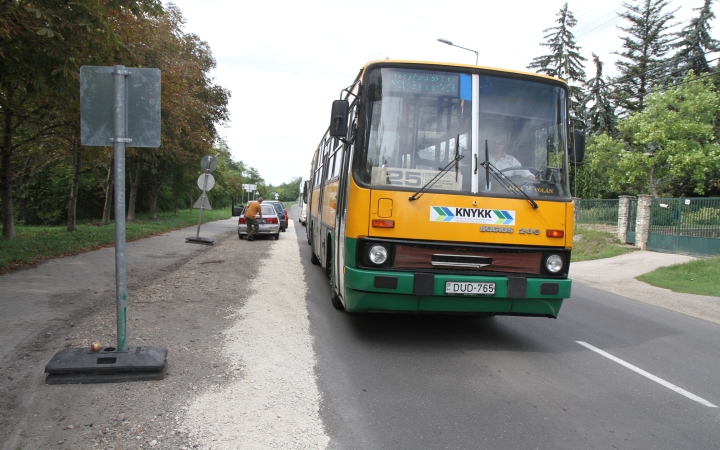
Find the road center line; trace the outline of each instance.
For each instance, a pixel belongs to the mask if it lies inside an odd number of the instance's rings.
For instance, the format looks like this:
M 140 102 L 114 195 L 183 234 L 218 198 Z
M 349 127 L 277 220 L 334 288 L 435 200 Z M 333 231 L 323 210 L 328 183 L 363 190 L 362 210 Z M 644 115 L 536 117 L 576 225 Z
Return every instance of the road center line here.
M 693 394 L 675 385 L 647 372 L 629 363 L 606 352 L 587 343 L 582 341 L 575 341 L 579 344 L 625 367 L 641 375 L 686 397 L 702 404 L 707 407 L 716 408 L 717 406 L 700 397 Z

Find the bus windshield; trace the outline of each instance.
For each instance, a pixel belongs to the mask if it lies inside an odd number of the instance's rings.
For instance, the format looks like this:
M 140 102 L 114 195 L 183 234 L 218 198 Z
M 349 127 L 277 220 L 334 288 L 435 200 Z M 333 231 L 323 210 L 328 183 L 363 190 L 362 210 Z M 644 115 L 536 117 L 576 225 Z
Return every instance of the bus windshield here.
M 362 123 L 364 134 L 355 169 L 355 178 L 372 188 L 417 190 L 424 186 L 457 157 L 459 161 L 429 187 L 429 192 L 440 192 L 492 196 L 518 196 L 518 189 L 533 198 L 554 200 L 569 199 L 565 126 L 567 122 L 566 90 L 560 85 L 497 74 L 489 75 L 402 68 L 378 68 L 368 71 L 364 90 Z

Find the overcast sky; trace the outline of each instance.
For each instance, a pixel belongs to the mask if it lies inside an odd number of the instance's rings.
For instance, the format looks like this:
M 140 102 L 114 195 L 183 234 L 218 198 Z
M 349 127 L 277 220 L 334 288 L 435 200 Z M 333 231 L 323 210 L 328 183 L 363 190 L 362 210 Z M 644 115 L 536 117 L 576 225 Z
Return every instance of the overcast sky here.
M 339 98 L 341 89 L 351 84 L 362 66 L 368 61 L 389 58 L 474 64 L 474 53 L 440 43 L 436 39 L 443 38 L 479 52 L 479 65 L 524 70 L 534 57 L 545 54 L 543 30 L 553 26 L 564 0 L 465 1 L 447 0 L 366 0 L 362 2 L 307 0 L 244 1 L 230 0 L 175 0 L 186 20 L 185 33 L 194 33 L 209 44 L 217 61 L 217 68 L 212 74 L 217 84 L 231 91 L 229 126 L 221 130 L 235 158 L 256 169 L 268 184 L 278 185 L 297 177 L 308 178 L 311 155 L 328 125 L 332 100 Z M 618 12 L 623 11 L 622 0 L 590 1 L 569 1 L 569 8 L 579 23 L 572 31 L 585 58 L 587 76 L 593 76 L 591 53 L 597 53 L 605 65 L 605 75 L 616 75 L 614 52 L 621 50 Z M 698 13 L 691 9 L 701 7 L 704 0 L 671 0 L 667 11 L 678 9 L 675 20 L 683 25 Z

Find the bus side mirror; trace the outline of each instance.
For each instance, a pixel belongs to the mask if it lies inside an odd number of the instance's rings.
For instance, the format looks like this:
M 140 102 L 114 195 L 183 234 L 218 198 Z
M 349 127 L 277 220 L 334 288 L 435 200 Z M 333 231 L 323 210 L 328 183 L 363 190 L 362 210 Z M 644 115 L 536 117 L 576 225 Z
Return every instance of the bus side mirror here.
M 332 137 L 343 138 L 347 136 L 348 126 L 347 124 L 349 115 L 349 102 L 346 100 L 335 100 L 332 105 L 331 121 L 330 126 L 330 136 Z
M 302 193 L 304 203 L 307 203 L 307 197 L 309 185 L 309 180 L 303 183 L 303 195 Z
M 569 150 L 569 154 L 570 164 L 576 167 L 582 164 L 584 159 L 585 147 L 585 135 L 583 131 L 577 129 L 573 129 L 573 145 Z

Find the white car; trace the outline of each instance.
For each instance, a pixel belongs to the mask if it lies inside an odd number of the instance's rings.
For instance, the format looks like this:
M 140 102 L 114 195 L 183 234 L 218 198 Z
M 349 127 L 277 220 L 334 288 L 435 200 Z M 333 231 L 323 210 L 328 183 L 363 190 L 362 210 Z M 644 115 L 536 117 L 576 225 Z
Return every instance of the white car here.
M 273 237 L 278 241 L 280 233 L 280 225 L 278 216 L 276 211 L 272 204 L 268 204 L 262 203 L 261 208 L 263 218 L 259 222 L 259 228 L 257 236 L 268 235 L 275 236 Z M 238 221 L 238 233 L 239 239 L 244 239 L 247 235 L 247 224 L 244 216 L 245 208 L 243 208 Z M 256 218 L 261 219 L 258 214 Z

